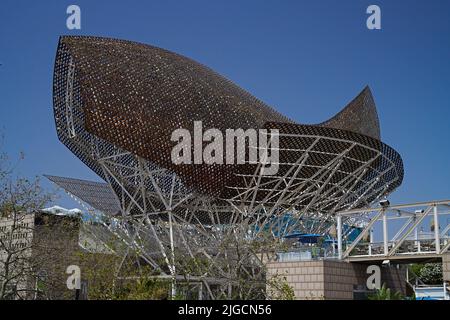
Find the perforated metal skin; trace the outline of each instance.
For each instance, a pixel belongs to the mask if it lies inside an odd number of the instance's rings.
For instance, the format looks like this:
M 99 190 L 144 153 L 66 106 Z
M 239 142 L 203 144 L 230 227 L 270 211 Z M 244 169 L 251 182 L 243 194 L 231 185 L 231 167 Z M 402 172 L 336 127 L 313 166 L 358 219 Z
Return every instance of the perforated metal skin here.
M 349 206 L 356 207 L 367 206 L 377 199 L 390 193 L 401 184 L 403 177 L 403 166 L 401 158 L 395 150 L 378 140 L 368 136 L 349 131 L 312 125 L 303 125 L 291 123 L 282 123 L 268 122 L 264 127 L 270 129 L 277 128 L 280 133 L 280 167 L 276 176 L 261 176 L 255 196 L 256 201 L 275 205 L 279 200 L 280 195 L 284 194 L 283 201 L 284 207 L 290 207 L 294 202 L 296 208 L 307 208 L 315 212 L 334 212 Z M 227 185 L 225 198 L 242 200 L 242 196 L 237 195 L 250 185 L 249 180 L 255 170 L 255 164 L 236 171 L 233 187 Z M 288 180 L 293 179 L 293 184 L 279 183 L 282 177 Z M 294 170 L 303 156 L 304 161 L 298 171 Z
M 379 120 L 374 100 L 371 92 L 368 86 L 366 86 L 361 93 L 336 115 L 330 119 L 316 126 L 321 126 L 344 130 L 362 134 L 373 138 L 379 140 L 381 139 Z
M 280 193 L 292 195 L 282 199 L 287 207 L 294 205 L 322 212 L 331 212 L 345 206 L 361 207 L 390 192 L 401 184 L 403 177 L 403 167 L 400 154 L 380 141 L 380 127 L 374 101 L 369 88 L 365 88 L 350 104 L 334 117 L 318 125 L 303 125 L 295 123 L 212 70 L 190 59 L 160 48 L 133 42 L 106 38 L 78 36 L 65 36 L 60 38 L 55 61 L 54 80 L 54 111 L 58 137 L 70 150 L 101 177 L 106 180 L 106 174 L 98 159 L 128 151 L 131 155 L 122 156 L 123 165 L 133 164 L 136 157 L 143 159 L 153 168 L 164 168 L 179 175 L 186 190 L 223 201 L 234 201 L 239 205 L 247 202 L 241 191 L 252 188 L 259 188 L 252 200 L 280 206 Z M 193 121 L 202 121 L 204 128 L 217 128 L 223 132 L 227 129 L 280 129 L 280 173 L 275 176 L 260 178 L 266 183 L 264 187 L 252 180 L 257 169 L 256 165 L 209 165 L 205 164 L 175 165 L 171 159 L 171 151 L 176 143 L 170 140 L 172 132 L 179 127 L 193 131 Z M 309 154 L 300 171 L 292 171 L 293 166 L 304 153 Z M 136 187 L 124 172 L 122 181 L 132 192 Z M 294 181 L 291 185 L 279 184 L 284 175 Z M 333 169 L 333 174 L 329 179 L 321 172 Z M 333 201 L 326 200 L 332 196 Z
M 94 209 L 100 212 L 111 216 L 116 215 L 120 212 L 120 205 L 117 200 L 109 185 L 106 183 L 77 179 L 47 175 L 43 175 L 48 179 L 54 183 L 59 187 L 62 188 L 71 195 L 84 202 Z

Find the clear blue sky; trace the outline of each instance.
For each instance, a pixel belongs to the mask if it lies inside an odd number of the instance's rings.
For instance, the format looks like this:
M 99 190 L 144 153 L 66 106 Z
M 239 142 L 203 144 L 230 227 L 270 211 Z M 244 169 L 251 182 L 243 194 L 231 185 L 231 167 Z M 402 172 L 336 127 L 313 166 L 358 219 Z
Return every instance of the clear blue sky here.
M 22 150 L 27 157 L 20 167 L 21 174 L 29 176 L 47 174 L 94 179 L 99 179 L 57 140 L 52 111 L 52 74 L 58 36 L 79 34 L 115 37 L 151 44 L 183 54 L 211 67 L 289 117 L 303 123 L 318 123 L 334 115 L 367 84 L 372 88 L 380 118 L 383 141 L 397 149 L 404 159 L 405 177 L 403 184 L 390 198 L 392 203 L 401 203 L 450 198 L 449 144 L 450 124 L 450 1 L 236 1 L 103 1 L 34 1 L 1 0 L 0 8 L 0 127 L 5 136 L 5 149 L 13 158 Z M 82 13 L 82 30 L 72 32 L 66 28 L 66 7 L 71 4 L 80 5 Z M 366 27 L 366 8 L 371 4 L 378 4 L 382 11 L 382 30 L 369 31 Z M 74 207 L 74 203 L 63 197 L 59 201 L 63 206 Z

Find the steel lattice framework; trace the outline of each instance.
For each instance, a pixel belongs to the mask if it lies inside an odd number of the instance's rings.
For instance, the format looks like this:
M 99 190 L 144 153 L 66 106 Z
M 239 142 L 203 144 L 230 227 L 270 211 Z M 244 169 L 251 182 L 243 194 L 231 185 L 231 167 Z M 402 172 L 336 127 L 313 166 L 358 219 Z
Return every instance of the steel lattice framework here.
M 295 123 L 210 69 L 178 54 L 143 44 L 113 39 L 77 36 L 60 38 L 54 69 L 54 111 L 58 137 L 71 151 L 108 183 L 117 200 L 119 214 L 107 212 L 117 220 L 113 229 L 132 248 L 137 248 L 146 261 L 164 274 L 177 277 L 175 253 L 187 259 L 201 256 L 211 262 L 207 269 L 192 275 L 205 282 L 211 277 L 226 279 L 232 284 L 242 270 L 251 279 L 260 277 L 262 262 L 271 258 L 272 250 L 260 248 L 255 255 L 254 243 L 263 244 L 268 235 L 280 239 L 294 230 L 325 233 L 335 212 L 363 207 L 388 194 L 401 184 L 403 177 L 402 159 L 397 152 L 380 141 L 379 123 L 371 91 L 367 87 L 335 117 L 319 125 L 304 125 Z M 193 121 L 202 121 L 205 127 L 216 128 L 223 132 L 227 129 L 277 129 L 279 133 L 279 169 L 276 175 L 264 175 L 260 164 L 248 163 L 240 165 L 174 165 L 169 155 L 175 143 L 170 141 L 171 133 L 178 128 L 192 128 Z M 232 238 L 244 246 L 247 254 L 238 258 L 224 243 Z M 287 213 L 292 217 L 287 224 L 283 218 Z M 306 225 L 305 220 L 318 222 Z

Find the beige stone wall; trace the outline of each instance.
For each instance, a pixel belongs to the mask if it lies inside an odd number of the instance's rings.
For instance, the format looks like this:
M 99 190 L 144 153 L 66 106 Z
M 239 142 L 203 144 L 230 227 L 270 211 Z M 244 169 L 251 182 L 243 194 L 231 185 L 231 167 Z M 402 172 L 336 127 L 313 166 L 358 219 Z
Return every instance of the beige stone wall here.
M 324 261 L 325 273 L 325 299 L 353 299 L 353 295 L 354 285 L 361 284 L 365 284 L 367 277 L 365 271 L 367 266 L 336 261 Z
M 450 282 L 450 253 L 443 255 L 442 259 L 443 267 L 443 277 L 444 281 L 446 281 Z
M 32 239 L 33 235 L 34 217 L 34 213 L 29 215 L 19 215 L 16 219 L 0 217 L 0 238 L 2 241 L 3 245 L 0 246 L 0 259 L 3 259 L 5 254 L 5 249 L 9 249 L 13 251 L 23 249 L 30 246 Z
M 34 214 L 27 215 L 20 215 L 8 217 L 0 217 L 0 281 L 4 281 L 6 276 L 7 280 L 11 282 L 9 285 L 14 286 L 19 290 L 25 290 L 28 286 L 29 279 L 28 274 L 29 264 L 23 264 L 24 261 L 28 262 L 31 256 L 32 252 L 31 246 L 33 239 Z M 8 276 L 5 275 L 6 262 L 9 256 L 10 261 L 17 261 L 17 264 L 13 262 L 9 262 L 7 266 L 9 269 Z M 24 291 L 23 296 L 27 295 Z
M 293 287 L 296 299 L 353 299 L 353 291 L 358 286 L 365 288 L 367 277 L 366 270 L 368 265 L 336 261 L 326 260 L 324 261 L 275 262 L 272 262 L 267 265 L 269 276 L 277 275 L 285 276 L 288 283 Z M 393 290 L 405 293 L 406 287 L 405 279 L 406 275 L 404 268 L 397 269 L 396 267 L 381 267 L 381 281 Z
M 6 249 L 11 253 L 20 250 L 20 254 L 14 254 L 15 259 L 19 256 L 26 261 L 26 269 L 22 267 L 15 269 L 16 288 L 23 290 L 27 289 L 28 294 L 24 293 L 22 297 L 35 298 L 34 289 L 36 285 L 36 272 L 46 278 L 42 281 L 42 286 L 45 286 L 45 296 L 39 297 L 43 299 L 51 298 L 55 299 L 72 298 L 74 294 L 66 288 L 65 280 L 68 276 L 65 272 L 67 266 L 78 263 L 78 258 L 75 254 L 78 248 L 79 220 L 74 218 L 43 213 L 34 214 L 19 215 L 14 218 L 0 218 L 0 239 L 4 242 L 0 242 L 0 275 L 4 270 L 4 262 L 7 258 Z M 9 268 L 16 268 L 11 263 Z
M 279 275 L 280 276 L 285 276 L 287 281 L 294 290 L 295 295 L 297 299 L 324 299 L 324 273 L 323 262 L 319 261 L 303 261 L 301 262 L 274 262 L 268 263 L 267 267 L 269 276 Z

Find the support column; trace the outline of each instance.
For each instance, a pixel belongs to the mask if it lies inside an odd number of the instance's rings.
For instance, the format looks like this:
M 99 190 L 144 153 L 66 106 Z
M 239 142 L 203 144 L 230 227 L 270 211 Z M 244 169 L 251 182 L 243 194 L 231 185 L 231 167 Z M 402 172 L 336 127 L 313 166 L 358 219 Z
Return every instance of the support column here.
M 418 227 L 417 226 L 414 230 L 414 234 L 415 244 L 417 248 L 417 252 L 421 252 L 420 240 L 419 239 Z
M 437 254 L 439 254 L 441 250 L 440 247 L 440 235 L 438 213 L 437 205 L 434 205 L 433 209 L 434 217 L 434 226 L 435 244 L 435 249 Z
M 384 255 L 387 256 L 389 252 L 388 241 L 388 236 L 387 219 L 387 213 L 383 208 L 383 237 L 384 251 Z
M 203 300 L 203 284 L 204 283 L 200 282 L 199 287 L 198 300 Z
M 337 215 L 337 232 L 338 250 L 338 258 L 341 259 L 342 259 L 343 252 L 342 251 L 342 217 L 339 215 Z
M 172 299 L 176 297 L 177 292 L 176 291 L 176 282 L 175 257 L 174 248 L 173 229 L 172 212 L 170 209 L 169 214 L 169 235 L 170 239 L 171 257 L 171 261 L 172 265 L 170 266 L 170 270 L 172 274 L 172 276 L 171 295 Z

